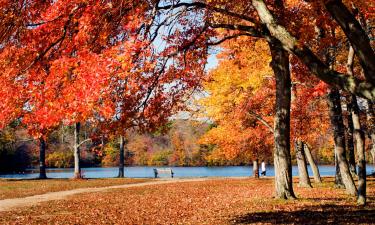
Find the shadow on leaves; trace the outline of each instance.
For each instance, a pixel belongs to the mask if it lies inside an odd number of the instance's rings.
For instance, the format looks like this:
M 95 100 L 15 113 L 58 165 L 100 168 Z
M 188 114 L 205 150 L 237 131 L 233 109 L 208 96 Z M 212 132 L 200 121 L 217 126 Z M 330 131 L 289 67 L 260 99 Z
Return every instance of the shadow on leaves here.
M 352 206 L 324 205 L 323 206 L 319 206 L 304 208 L 300 210 L 294 211 L 285 211 L 263 212 L 248 213 L 248 214 L 238 216 L 234 218 L 231 222 L 233 224 L 243 224 L 260 223 L 283 224 L 354 224 L 358 223 L 365 224 L 375 224 L 375 210 L 371 210 Z

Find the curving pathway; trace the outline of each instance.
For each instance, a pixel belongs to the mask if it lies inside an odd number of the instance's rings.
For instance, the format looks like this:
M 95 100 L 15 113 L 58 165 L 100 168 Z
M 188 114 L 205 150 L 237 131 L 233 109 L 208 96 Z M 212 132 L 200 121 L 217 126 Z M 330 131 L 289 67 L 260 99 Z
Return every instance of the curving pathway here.
M 105 187 L 89 188 L 82 188 L 64 191 L 53 192 L 37 195 L 25 197 L 0 200 L 0 211 L 9 211 L 15 208 L 35 205 L 39 203 L 49 201 L 56 200 L 60 200 L 72 195 L 83 193 L 99 192 L 108 190 L 113 189 L 127 188 L 154 185 L 174 183 L 187 182 L 205 181 L 211 179 L 216 179 L 214 178 L 184 178 L 180 179 L 159 179 L 155 181 L 139 183 L 110 186 Z

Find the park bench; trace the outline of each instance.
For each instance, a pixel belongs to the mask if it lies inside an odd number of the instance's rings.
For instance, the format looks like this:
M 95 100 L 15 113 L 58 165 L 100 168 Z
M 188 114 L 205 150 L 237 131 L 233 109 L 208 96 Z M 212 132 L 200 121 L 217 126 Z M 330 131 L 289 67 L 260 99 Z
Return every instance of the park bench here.
M 154 173 L 154 177 L 157 178 L 159 174 L 170 174 L 170 175 L 173 179 L 174 174 L 171 168 L 155 168 L 153 169 Z

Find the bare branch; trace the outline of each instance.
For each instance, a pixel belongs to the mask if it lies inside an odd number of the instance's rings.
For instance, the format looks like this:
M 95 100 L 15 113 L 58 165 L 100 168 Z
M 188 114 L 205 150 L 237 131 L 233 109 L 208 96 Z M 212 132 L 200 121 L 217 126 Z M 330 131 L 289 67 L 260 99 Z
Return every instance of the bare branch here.
M 90 138 L 87 139 L 79 143 L 77 147 L 79 147 L 85 143 L 93 140 Z
M 235 30 L 247 32 L 249 36 L 257 37 L 259 38 L 263 38 L 264 36 L 264 35 L 260 30 L 253 26 L 240 25 L 232 24 L 208 24 L 209 27 L 214 28 L 222 28 L 230 30 Z
M 213 42 L 207 42 L 206 45 L 210 46 L 219 45 L 224 42 L 228 40 L 229 40 L 242 36 L 253 36 L 247 33 L 240 33 L 238 34 L 227 36 L 217 41 Z
M 223 8 L 214 7 L 202 2 L 193 2 L 191 3 L 183 2 L 181 3 L 171 5 L 159 6 L 157 6 L 158 11 L 159 10 L 169 10 L 182 7 L 186 7 L 188 8 L 193 7 L 211 10 L 211 11 L 224 14 L 228 16 L 234 17 L 254 23 L 256 23 L 256 20 L 255 22 L 254 18 L 246 16 L 246 15 L 236 13 Z

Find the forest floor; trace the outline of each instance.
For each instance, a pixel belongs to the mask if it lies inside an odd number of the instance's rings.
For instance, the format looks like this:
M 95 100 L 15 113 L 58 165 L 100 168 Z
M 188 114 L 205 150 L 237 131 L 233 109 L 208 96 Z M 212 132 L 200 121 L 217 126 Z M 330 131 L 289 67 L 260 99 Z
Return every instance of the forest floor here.
M 333 178 L 324 178 L 324 184 L 316 185 L 311 189 L 298 187 L 297 183 L 294 183 L 295 191 L 299 199 L 293 201 L 277 200 L 272 197 L 274 191 L 273 178 L 255 179 L 250 178 L 242 179 L 225 178 L 207 179 L 136 180 L 137 184 L 126 184 L 116 185 L 116 188 L 101 188 L 94 190 L 88 188 L 89 192 L 78 192 L 73 195 L 67 195 L 58 200 L 42 202 L 36 205 L 14 208 L 8 211 L 0 212 L 0 224 L 249 224 L 253 223 L 264 224 L 280 223 L 285 224 L 375 224 L 375 181 L 372 177 L 368 182 L 368 204 L 365 208 L 356 206 L 355 197 L 350 197 L 341 189 L 334 189 Z M 103 179 L 103 183 L 113 181 L 106 181 L 111 179 Z

